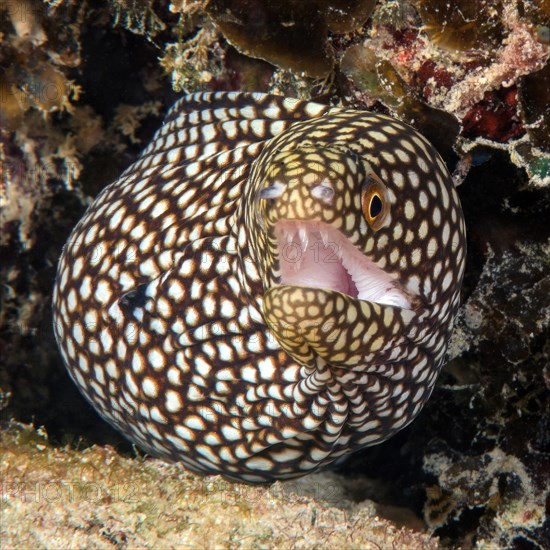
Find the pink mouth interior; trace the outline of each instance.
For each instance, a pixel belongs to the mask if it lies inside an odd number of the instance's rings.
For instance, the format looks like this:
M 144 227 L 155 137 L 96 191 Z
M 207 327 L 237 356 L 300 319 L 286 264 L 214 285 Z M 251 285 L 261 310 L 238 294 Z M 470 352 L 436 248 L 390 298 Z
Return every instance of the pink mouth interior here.
M 356 299 L 407 308 L 411 308 L 411 301 L 393 274 L 387 273 L 361 252 L 339 231 L 322 222 L 287 220 L 277 222 L 275 230 L 279 245 L 279 256 L 282 285 L 296 285 L 334 290 L 348 295 Z

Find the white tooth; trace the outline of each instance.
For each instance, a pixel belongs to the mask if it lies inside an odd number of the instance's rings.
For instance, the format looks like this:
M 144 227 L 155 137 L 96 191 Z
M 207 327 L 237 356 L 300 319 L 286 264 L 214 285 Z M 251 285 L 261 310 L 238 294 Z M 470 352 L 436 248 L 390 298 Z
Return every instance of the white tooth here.
M 323 244 L 326 247 L 328 244 L 328 233 L 325 231 L 321 231 L 321 236 Z
M 286 238 L 287 244 L 288 244 L 292 243 L 293 239 L 293 234 L 292 234 L 289 232 L 286 233 Z
M 300 240 L 302 243 L 306 241 L 307 239 L 307 232 L 305 228 L 301 227 L 300 229 L 299 227 L 299 232 Z

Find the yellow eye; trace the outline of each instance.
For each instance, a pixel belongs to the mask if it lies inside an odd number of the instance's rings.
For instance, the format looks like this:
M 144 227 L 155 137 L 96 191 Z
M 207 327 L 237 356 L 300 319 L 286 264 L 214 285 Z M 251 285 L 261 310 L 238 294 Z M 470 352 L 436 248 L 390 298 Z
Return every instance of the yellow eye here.
M 390 203 L 388 199 L 386 186 L 374 174 L 370 174 L 363 183 L 361 199 L 363 215 L 372 229 L 376 231 L 383 226 L 388 217 L 390 209 Z

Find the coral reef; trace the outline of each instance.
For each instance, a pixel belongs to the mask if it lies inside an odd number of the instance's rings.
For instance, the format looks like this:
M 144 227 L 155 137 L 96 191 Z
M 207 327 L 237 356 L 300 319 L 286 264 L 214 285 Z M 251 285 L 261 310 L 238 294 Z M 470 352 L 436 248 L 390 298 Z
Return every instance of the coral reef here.
M 527 17 L 521 16 L 518 4 L 514 1 L 499 3 L 471 0 L 454 0 L 450 2 L 426 2 L 419 0 L 413 2 L 396 23 L 394 13 L 380 7 L 373 16 L 373 27 L 366 40 L 349 48 L 343 53 L 341 67 L 350 84 L 349 93 L 354 94 L 357 106 L 369 106 L 375 98 L 387 108 L 425 133 L 437 144 L 447 160 L 450 146 L 461 156 L 467 153 L 473 143 L 496 147 L 503 143 L 507 144 L 511 160 L 528 171 L 532 185 L 549 184 L 546 122 L 549 95 L 546 74 L 550 50 L 540 35 L 540 29 Z M 450 128 L 440 133 L 447 137 L 442 143 L 426 121 L 437 127 Z M 417 114 L 435 108 L 425 116 Z
M 549 137 L 550 133 L 550 104 L 548 101 L 548 91 L 550 88 L 550 63 L 547 63 L 543 68 L 522 78 L 519 84 L 519 103 L 524 117 L 526 130 L 534 146 L 544 150 L 548 153 L 550 149 Z
M 396 527 L 390 522 L 377 517 L 370 503 L 356 504 L 346 499 L 337 480 L 316 475 L 306 483 L 276 483 L 268 489 L 234 484 L 213 476 L 202 478 L 188 473 L 180 465 L 169 465 L 158 460 L 122 457 L 110 447 L 94 447 L 81 451 L 52 448 L 43 433 L 26 426 L 13 424 L 3 431 L 0 443 L 2 488 L 0 536 L 4 547 L 179 548 L 393 548 L 404 547 L 414 550 L 435 550 L 438 546 L 436 539 L 414 530 Z
M 110 31 L 109 37 L 92 22 L 103 21 L 108 30 L 113 28 L 109 8 L 93 12 L 81 4 L 69 2 L 42 3 L 28 0 L 0 3 L 0 64 L 0 230 L 1 277 L 0 312 L 2 358 L 0 372 L 0 385 L 4 394 L 11 397 L 2 415 L 30 419 L 40 410 L 45 412 L 44 422 L 51 417 L 48 403 L 57 397 L 61 410 L 79 397 L 59 370 L 51 333 L 49 303 L 56 262 L 69 230 L 83 213 L 90 195 L 94 195 L 129 163 L 142 146 L 141 139 L 149 136 L 160 122 L 162 114 L 176 96 L 167 87 L 159 85 L 163 73 L 153 51 L 143 51 L 140 59 L 129 60 L 132 36 L 127 31 Z M 108 66 L 98 71 L 105 59 L 115 58 L 111 51 L 118 52 L 118 64 L 114 70 Z M 67 398 L 62 400 L 52 391 L 58 383 Z M 127 82 L 136 74 L 141 76 L 129 89 Z M 95 422 L 93 414 L 84 412 L 82 419 Z M 55 418 L 61 411 L 51 411 Z
M 496 544 L 500 547 L 509 547 L 521 539 L 542 545 L 548 533 L 548 525 L 543 528 L 548 487 L 548 456 L 550 449 L 547 433 L 550 418 L 549 387 L 544 381 L 548 368 L 548 335 L 550 331 L 550 309 L 547 304 L 550 293 L 550 242 L 541 243 L 517 241 L 516 250 L 490 251 L 476 287 L 462 308 L 449 353 L 454 359 L 449 365 L 447 391 L 454 394 L 454 399 L 469 403 L 468 411 L 475 411 L 473 418 L 464 411 L 459 420 L 475 434 L 466 453 L 462 454 L 446 445 L 424 456 L 424 469 L 436 477 L 439 483 L 428 490 L 428 500 L 425 505 L 425 519 L 436 529 L 447 523 L 452 524 L 476 510 L 485 509 L 488 513 L 479 519 L 478 544 Z
M 16 495 L 3 502 L 3 526 L 21 524 L 1 537 L 14 545 L 58 543 L 123 547 L 173 541 L 206 544 L 203 533 L 211 533 L 209 542 L 236 546 L 385 545 L 367 535 L 369 528 L 393 534 L 396 547 L 419 545 L 531 549 L 546 547 L 549 539 L 550 429 L 550 169 L 549 2 L 529 0 L 364 1 L 318 1 L 313 4 L 288 0 L 270 4 L 240 0 L 113 1 L 102 5 L 68 1 L 11 0 L 0 3 L 0 349 L 0 409 L 5 430 L 1 433 L 6 481 L 36 484 L 46 479 L 77 481 L 116 479 L 117 486 L 138 479 L 154 494 L 123 510 L 112 495 L 103 494 L 100 506 L 90 509 L 81 501 L 46 507 L 47 514 L 67 514 L 67 528 L 55 534 L 47 529 L 54 516 L 45 516 L 43 529 L 33 520 L 45 511 L 43 503 L 23 502 Z M 64 372 L 53 343 L 49 307 L 56 262 L 66 237 L 92 198 L 134 160 L 179 92 L 205 90 L 267 91 L 391 113 L 415 126 L 434 142 L 455 174 L 467 222 L 469 252 L 462 305 L 449 352 L 450 361 L 421 417 L 396 438 L 338 465 L 339 477 L 324 477 L 323 488 L 338 478 L 336 493 L 358 503 L 332 507 L 305 499 L 263 501 L 267 488 L 241 489 L 248 497 L 234 499 L 230 511 L 240 516 L 217 525 L 215 517 L 226 517 L 218 498 L 198 500 L 192 495 L 208 493 L 209 481 L 185 474 L 180 467 L 134 457 L 130 447 L 92 412 Z M 397 524 L 431 531 L 440 541 L 397 531 L 382 520 L 371 524 L 373 511 Z M 8 422 L 12 419 L 45 427 L 50 436 L 48 442 Z M 292 539 L 289 530 L 300 522 L 308 538 Z M 154 514 L 164 517 L 161 530 L 150 522 Z M 244 516 L 257 520 L 261 526 L 253 530 Z M 206 501 L 210 517 L 199 518 Z M 233 495 L 239 488 L 223 485 Z
M 375 0 L 316 0 L 308 2 L 293 0 L 279 0 L 267 3 L 260 0 L 243 2 L 239 0 L 209 0 L 203 4 L 205 10 L 228 41 L 244 54 L 263 59 L 277 65 L 315 77 L 325 77 L 334 66 L 335 53 L 329 39 L 329 32 L 342 34 L 356 30 L 366 22 L 374 8 Z
M 495 1 L 483 0 L 456 0 L 452 1 L 440 0 L 431 1 L 425 0 L 412 0 L 412 5 L 417 9 L 423 24 L 423 30 L 434 44 L 450 53 L 467 52 L 486 52 L 498 46 L 504 37 L 504 27 L 500 17 L 503 7 L 502 0 Z

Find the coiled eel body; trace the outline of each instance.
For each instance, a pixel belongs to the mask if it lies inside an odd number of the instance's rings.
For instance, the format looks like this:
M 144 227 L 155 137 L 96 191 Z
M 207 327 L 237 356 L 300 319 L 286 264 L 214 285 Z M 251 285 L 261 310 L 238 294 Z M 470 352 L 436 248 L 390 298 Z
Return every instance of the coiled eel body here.
M 200 93 L 178 100 L 142 156 L 115 182 L 103 190 L 75 228 L 60 258 L 54 296 L 54 330 L 65 364 L 78 387 L 100 415 L 148 453 L 181 462 L 191 470 L 249 482 L 265 482 L 304 475 L 352 451 L 384 441 L 413 420 L 427 400 L 441 368 L 459 297 L 465 257 L 465 228 L 460 203 L 447 169 L 432 145 L 409 126 L 387 116 L 260 94 L 230 93 Z

